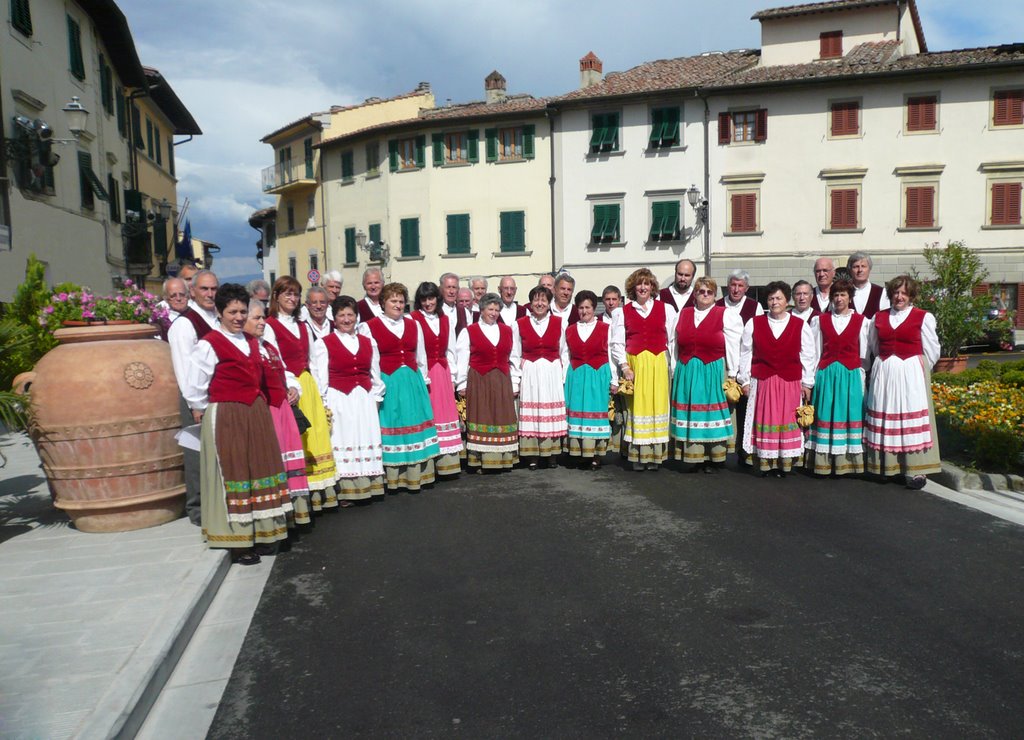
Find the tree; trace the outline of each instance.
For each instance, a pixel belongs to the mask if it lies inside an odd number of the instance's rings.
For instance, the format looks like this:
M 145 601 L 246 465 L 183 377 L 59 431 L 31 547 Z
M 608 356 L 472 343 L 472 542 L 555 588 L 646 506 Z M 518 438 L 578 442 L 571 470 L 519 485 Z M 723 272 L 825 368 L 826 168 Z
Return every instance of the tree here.
M 962 346 L 971 338 L 982 334 L 984 330 L 984 317 L 990 302 L 989 295 L 974 295 L 974 289 L 988 277 L 988 271 L 983 266 L 980 258 L 968 248 L 963 241 L 950 241 L 944 248 L 935 243 L 924 250 L 923 255 L 935 277 L 923 279 L 916 305 L 932 313 L 936 319 L 937 333 L 943 357 L 957 357 Z

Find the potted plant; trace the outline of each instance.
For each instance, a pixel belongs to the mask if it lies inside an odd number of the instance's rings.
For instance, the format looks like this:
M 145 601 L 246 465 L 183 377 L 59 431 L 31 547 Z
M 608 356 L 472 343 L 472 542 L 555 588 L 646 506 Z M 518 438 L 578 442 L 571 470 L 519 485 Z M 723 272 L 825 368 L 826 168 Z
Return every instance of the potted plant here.
M 149 292 L 138 289 L 131 280 L 124 280 L 122 289 L 109 295 L 97 296 L 87 288 L 68 284 L 53 292 L 49 300 L 40 310 L 39 323 L 52 332 L 62 327 L 107 324 L 151 323 L 157 325 L 167 314 L 167 309 L 158 303 L 158 298 Z
M 966 357 L 960 354 L 960 350 L 970 339 L 983 333 L 985 316 L 991 299 L 987 294 L 976 295 L 976 288 L 989 276 L 979 257 L 969 249 L 963 241 L 951 241 L 942 248 L 937 242 L 925 248 L 923 254 L 933 276 L 921 279 L 921 290 L 915 305 L 932 313 L 935 317 L 941 357 L 935 368 L 936 372 L 961 372 L 966 366 Z

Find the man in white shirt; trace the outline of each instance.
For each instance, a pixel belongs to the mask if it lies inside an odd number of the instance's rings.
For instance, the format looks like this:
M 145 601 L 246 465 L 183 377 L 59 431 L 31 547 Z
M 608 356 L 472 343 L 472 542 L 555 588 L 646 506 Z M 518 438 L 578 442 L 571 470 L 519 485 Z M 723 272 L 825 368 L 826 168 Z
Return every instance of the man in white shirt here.
M 809 282 L 805 280 L 800 280 L 793 284 L 792 292 L 792 296 L 794 307 L 790 310 L 790 314 L 807 322 L 815 315 L 811 304 L 813 295 L 811 286 Z
M 457 303 L 457 308 L 460 315 L 457 324 L 457 334 L 461 331 L 458 327 L 465 328 L 470 325 L 476 323 L 479 317 L 479 311 L 474 306 L 474 296 L 473 291 L 469 288 L 461 288 L 458 290 Z
M 515 299 L 517 291 L 517 285 L 515 280 L 510 276 L 503 276 L 499 283 L 499 295 L 501 299 L 501 305 L 499 313 L 499 321 L 505 324 L 510 325 L 520 318 L 526 315 L 527 311 L 526 307 L 516 303 Z
M 617 286 L 609 285 L 602 291 L 602 300 L 604 307 L 604 312 L 601 316 L 601 320 L 606 323 L 612 324 L 612 312 L 622 306 L 622 295 L 621 291 Z
M 560 317 L 563 322 L 563 329 L 579 320 L 578 311 L 573 303 L 573 295 L 575 287 L 575 279 L 567 273 L 558 273 L 554 280 L 553 300 L 550 305 L 550 311 L 552 315 Z
M 811 306 L 814 315 L 827 312 L 829 308 L 831 286 L 835 278 L 835 267 L 832 259 L 822 256 L 815 261 L 813 269 L 816 285 Z
M 858 251 L 850 255 L 847 262 L 847 268 L 855 289 L 852 299 L 853 310 L 864 315 L 866 319 L 872 319 L 875 314 L 890 307 L 890 301 L 883 286 L 871 283 L 870 276 L 873 265 L 872 259 L 867 253 Z
M 675 281 L 669 286 L 661 290 L 659 294 L 660 300 L 670 303 L 679 313 L 685 307 L 693 306 L 694 302 L 692 282 L 696 271 L 695 263 L 687 258 L 678 261 L 675 267 Z
M 457 319 L 457 300 L 460 280 L 457 274 L 450 272 L 445 272 L 439 279 L 438 283 L 441 296 L 441 309 L 444 315 L 448 316 L 450 323 L 454 326 Z
M 379 300 L 383 285 L 383 274 L 379 267 L 369 267 L 364 271 L 362 281 L 365 297 L 357 302 L 357 310 L 360 322 L 366 322 L 383 314 L 383 310 Z
M 724 296 L 715 303 L 725 307 L 730 310 L 739 312 L 745 326 L 753 317 L 764 314 L 764 308 L 756 301 L 746 296 L 749 286 L 749 274 L 746 270 L 736 269 L 729 274 Z
M 479 302 L 483 296 L 487 293 L 488 285 L 487 279 L 483 277 L 474 277 L 470 279 L 470 286 L 473 296 L 473 306 L 474 310 L 479 311 Z
M 193 277 L 191 290 L 192 298 L 188 306 L 172 324 L 168 332 L 168 342 L 171 352 L 172 364 L 180 395 L 180 419 L 183 428 L 199 422 L 185 400 L 191 355 L 200 338 L 208 332 L 216 329 L 218 322 L 214 299 L 219 285 L 216 275 L 207 270 L 201 270 Z M 201 525 L 201 514 L 199 472 L 199 451 L 183 448 L 186 492 L 185 511 L 190 521 L 197 526 Z
M 555 280 L 554 276 L 549 273 L 544 273 L 546 274 L 541 275 L 538 281 L 538 285 L 545 287 L 554 294 L 555 284 Z

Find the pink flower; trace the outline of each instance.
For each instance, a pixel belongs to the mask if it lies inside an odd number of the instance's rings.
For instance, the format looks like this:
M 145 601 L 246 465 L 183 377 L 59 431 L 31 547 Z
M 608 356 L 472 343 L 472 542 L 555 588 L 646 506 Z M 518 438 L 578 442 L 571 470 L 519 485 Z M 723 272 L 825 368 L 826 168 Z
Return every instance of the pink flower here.
M 58 300 L 63 301 L 67 301 L 70 295 L 66 292 L 61 292 L 56 296 Z
M 93 311 L 87 309 L 83 309 L 82 313 L 83 319 L 88 319 L 95 318 Z
M 125 279 L 122 284 L 126 287 L 131 287 L 135 284 L 134 283 L 133 281 L 129 279 Z
M 55 309 L 52 305 L 49 305 L 43 308 L 44 313 L 48 315 L 53 313 Z

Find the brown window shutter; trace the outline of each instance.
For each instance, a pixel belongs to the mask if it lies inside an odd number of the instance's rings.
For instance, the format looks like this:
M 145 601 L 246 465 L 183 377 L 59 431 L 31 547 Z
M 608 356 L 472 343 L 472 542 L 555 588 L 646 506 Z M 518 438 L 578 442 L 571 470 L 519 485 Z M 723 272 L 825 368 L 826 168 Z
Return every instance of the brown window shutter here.
M 731 218 L 730 231 L 735 232 L 743 231 L 743 196 L 739 194 L 733 194 L 731 197 Z
M 745 194 L 744 212 L 745 230 L 753 232 L 757 230 L 756 205 L 757 194 Z
M 731 131 L 732 117 L 730 113 L 720 113 L 718 117 L 718 143 L 721 145 L 728 145 L 731 141 Z
M 994 225 L 1021 225 L 1021 191 L 1022 185 L 1019 181 L 1009 183 L 992 183 L 991 199 L 992 203 L 990 223 Z
M 819 56 L 823 59 L 842 57 L 842 31 L 832 31 L 830 32 L 822 32 L 820 35 L 820 47 Z
M 1016 182 L 1007 184 L 1007 196 L 1006 211 L 1007 223 L 1015 225 L 1021 225 L 1021 207 L 1022 183 Z
M 1016 328 L 1024 328 L 1024 283 L 1019 283 L 1017 286 L 1017 290 L 1016 313 L 1015 322 Z
M 921 131 L 921 110 L 919 98 L 909 98 L 907 104 L 908 108 L 907 115 L 907 131 Z
M 979 283 L 972 287 L 972 296 L 975 297 L 987 295 L 989 291 L 989 283 Z
M 908 228 L 920 227 L 920 188 L 912 187 L 906 188 L 906 199 L 905 226 Z
M 731 199 L 731 232 L 752 232 L 757 230 L 756 215 L 756 201 L 757 195 L 753 193 L 745 193 L 741 194 L 732 194 Z
M 833 189 L 830 194 L 831 204 L 830 228 L 836 230 L 857 228 L 857 191 L 853 189 Z
M 909 97 L 907 103 L 908 108 L 907 125 L 907 131 L 933 131 L 936 127 L 936 110 L 937 100 L 935 96 Z
M 919 188 L 920 212 L 920 226 L 928 228 L 935 226 L 935 188 L 931 186 Z
M 1005 90 L 994 93 L 994 112 L 993 125 L 1019 125 L 1024 124 L 1024 90 Z
M 936 129 L 937 119 L 936 113 L 937 105 L 937 98 L 933 96 L 922 99 L 921 116 L 921 130 L 932 131 Z
M 762 142 L 767 140 L 767 109 L 762 108 L 756 111 L 754 140 L 757 142 Z
M 844 205 L 846 228 L 853 229 L 858 228 L 858 200 L 859 191 L 855 189 L 847 190 L 846 197 L 846 201 Z
M 844 102 L 832 104 L 832 136 L 856 135 L 859 131 L 859 102 Z

